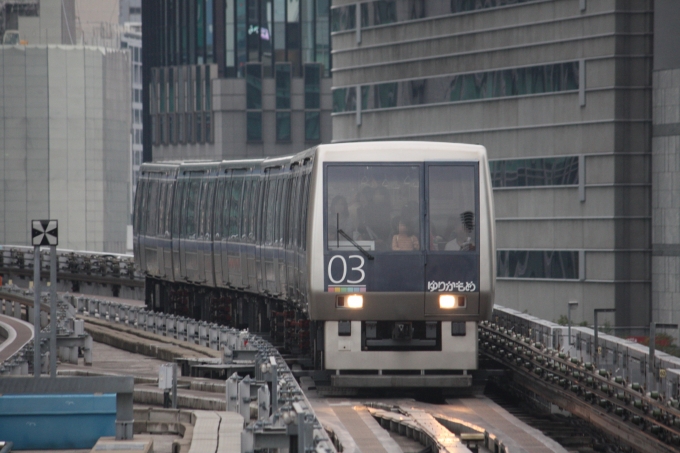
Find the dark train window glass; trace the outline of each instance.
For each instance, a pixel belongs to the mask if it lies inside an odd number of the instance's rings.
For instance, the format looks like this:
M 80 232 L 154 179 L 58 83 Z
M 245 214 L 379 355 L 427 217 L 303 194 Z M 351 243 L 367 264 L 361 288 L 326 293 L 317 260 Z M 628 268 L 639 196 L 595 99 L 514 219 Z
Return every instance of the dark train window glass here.
M 298 181 L 299 180 L 298 175 L 295 170 L 290 170 L 293 174 L 291 181 L 291 191 L 289 197 L 289 204 L 290 214 L 291 214 L 288 218 L 288 223 L 286 243 L 287 243 L 289 247 L 294 244 L 294 240 L 296 228 L 296 219 L 298 218 L 297 203 L 297 196 L 299 184 Z
M 196 211 L 199 203 L 200 185 L 200 180 L 190 180 L 187 184 L 187 191 L 185 199 L 182 232 L 182 238 L 195 239 L 196 237 Z
M 265 224 L 265 230 L 264 239 L 266 243 L 271 244 L 275 240 L 274 233 L 274 227 L 276 208 L 276 203 L 277 181 L 270 177 L 267 182 L 266 195 L 266 203 L 264 212 L 266 213 Z
M 511 251 L 497 251 L 497 259 L 498 263 L 497 272 L 497 277 L 514 278 L 539 279 L 579 279 L 579 251 L 538 251 L 532 250 L 528 251 L 514 250 Z
M 290 109 L 291 83 L 291 64 L 276 64 L 276 109 Z
M 257 223 L 259 211 L 259 198 L 261 187 L 260 181 L 255 179 L 251 187 L 249 209 L 249 218 L 248 241 L 249 242 L 253 243 L 257 241 Z
M 158 220 L 157 231 L 153 232 L 157 235 L 161 237 L 164 233 L 165 225 L 165 211 L 167 192 L 167 184 L 164 182 L 159 182 L 159 191 L 158 214 Z
M 247 112 L 247 141 L 262 141 L 262 112 Z
M 476 100 L 538 94 L 553 93 L 578 90 L 579 70 L 579 63 L 575 61 L 547 65 L 481 72 L 470 74 L 461 74 L 383 83 L 361 87 L 362 109 L 367 110 Z M 333 89 L 333 113 L 356 111 L 356 99 L 355 86 Z M 373 100 L 369 102 L 371 95 Z
M 309 189 L 311 177 L 311 173 L 307 172 L 304 177 L 304 192 L 302 200 L 301 209 L 301 214 L 300 241 L 302 251 L 306 250 L 306 239 L 307 217 L 308 211 Z
M 349 30 L 355 29 L 356 25 L 356 5 L 351 5 L 334 8 L 331 11 L 331 31 L 333 32 Z
M 287 142 L 291 140 L 291 112 L 276 112 L 276 135 L 277 141 Z
M 224 232 L 224 236 L 229 238 L 229 240 L 239 240 L 239 222 L 240 218 L 243 184 L 243 178 L 235 178 L 232 182 L 229 188 L 229 213 L 228 230 Z
M 146 194 L 146 180 L 141 179 L 138 183 L 135 193 L 134 221 L 134 234 L 142 234 L 141 227 L 141 220 L 144 216 L 143 204 L 143 200 Z
M 247 109 L 262 109 L 262 68 L 260 64 L 248 64 L 246 67 L 246 87 Z
M 183 191 L 185 183 L 184 181 L 178 181 L 176 184 L 173 205 L 172 232 L 173 239 L 180 236 L 181 214 L 180 216 L 181 211 L 183 196 Z
M 219 178 L 215 186 L 214 205 L 214 209 L 212 231 L 215 231 L 215 242 L 225 239 L 224 233 L 227 229 L 228 221 L 228 186 L 230 181 L 223 178 Z
M 436 251 L 476 251 L 477 236 L 476 191 L 475 177 L 476 167 L 469 165 L 429 165 L 428 170 L 428 183 L 429 193 L 428 200 L 429 238 L 429 250 Z
M 174 204 L 174 200 L 176 183 L 171 181 L 168 185 L 168 191 L 166 199 L 166 214 L 164 230 L 164 234 L 169 238 L 171 232 L 172 226 L 172 207 Z
M 305 141 L 320 141 L 320 112 L 316 111 L 317 112 L 305 112 Z
M 305 94 L 305 109 L 319 109 L 320 107 L 320 65 L 316 64 L 309 64 L 305 66 L 304 78 Z
M 252 200 L 251 193 L 253 189 L 253 183 L 252 179 L 247 179 L 244 184 L 243 193 L 241 204 L 242 210 L 240 217 L 241 221 L 241 226 L 240 233 L 242 242 L 247 242 L 247 237 L 249 229 L 249 225 L 250 215 L 249 217 L 251 198 Z
M 205 236 L 211 233 L 210 225 L 211 221 L 211 215 L 212 211 L 215 180 L 211 178 L 212 179 L 207 180 L 202 183 L 202 187 L 200 203 L 199 232 L 201 239 L 207 239 Z
M 154 179 L 149 181 L 149 197 L 148 201 L 147 210 L 149 213 L 148 218 L 148 222 L 146 226 L 146 231 L 147 235 L 152 236 L 156 236 L 157 232 L 158 218 L 159 190 L 159 181 Z
M 328 165 L 327 170 L 327 197 L 326 201 L 328 250 L 356 250 L 341 232 L 343 232 L 367 250 L 388 251 L 399 251 L 422 250 L 422 241 L 420 230 L 420 167 L 412 165 Z
M 489 162 L 492 183 L 493 187 L 522 187 L 545 186 L 578 185 L 579 163 L 578 156 L 565 157 L 505 160 L 493 161 Z

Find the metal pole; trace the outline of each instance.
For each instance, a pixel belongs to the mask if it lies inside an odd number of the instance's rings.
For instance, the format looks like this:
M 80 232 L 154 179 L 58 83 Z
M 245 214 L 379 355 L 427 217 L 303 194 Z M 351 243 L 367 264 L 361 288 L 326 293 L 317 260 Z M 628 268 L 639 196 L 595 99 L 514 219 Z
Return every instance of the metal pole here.
M 57 279 L 57 255 L 56 246 L 50 246 L 50 311 L 50 375 L 52 378 L 56 378 L 57 346 L 57 295 L 56 291 Z
M 593 362 L 596 367 L 597 367 L 598 357 L 598 312 L 597 308 L 594 312 L 594 343 Z
M 177 363 L 173 363 L 172 366 L 172 408 L 175 409 L 177 408 L 177 390 L 178 368 Z
M 33 287 L 34 293 L 34 373 L 34 378 L 39 378 L 41 373 L 40 338 L 40 256 L 40 246 L 34 246 L 34 257 L 33 261 L 34 269 Z
M 650 373 L 653 377 L 655 373 L 655 338 L 656 322 L 651 322 L 650 325 L 649 349 L 649 358 L 648 369 Z
M 571 334 L 571 304 L 569 304 L 568 307 L 568 346 L 570 346 L 572 345 Z

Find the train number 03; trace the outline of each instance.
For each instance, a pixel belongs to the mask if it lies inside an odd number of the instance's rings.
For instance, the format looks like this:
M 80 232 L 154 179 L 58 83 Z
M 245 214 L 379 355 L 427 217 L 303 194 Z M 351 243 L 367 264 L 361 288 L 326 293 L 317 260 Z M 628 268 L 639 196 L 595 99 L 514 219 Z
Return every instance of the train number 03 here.
M 347 277 L 348 269 L 348 260 L 358 260 L 359 262 L 358 266 L 350 268 L 350 272 L 356 272 L 360 273 L 360 278 L 356 280 L 347 280 L 346 283 L 353 284 L 357 284 L 363 282 L 366 276 L 363 267 L 365 263 L 363 256 L 359 255 L 350 255 L 347 260 L 342 255 L 336 255 L 331 257 L 328 264 L 328 279 L 334 284 L 338 284 L 344 282 Z M 341 263 L 342 273 L 339 279 L 335 279 L 332 272 L 333 264 L 336 259 L 340 260 Z

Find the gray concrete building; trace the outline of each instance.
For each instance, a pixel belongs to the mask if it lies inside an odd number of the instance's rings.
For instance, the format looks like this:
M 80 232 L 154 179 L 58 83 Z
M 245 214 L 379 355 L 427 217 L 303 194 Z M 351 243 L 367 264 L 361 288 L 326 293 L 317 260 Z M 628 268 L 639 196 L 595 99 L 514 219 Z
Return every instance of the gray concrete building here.
M 333 142 L 396 139 L 478 143 L 487 147 L 494 186 L 498 256 L 496 303 L 556 321 L 567 313 L 569 300 L 580 302 L 571 319 L 592 322 L 594 308 L 616 308 L 615 316 L 599 318 L 621 326 L 648 325 L 652 312 L 652 84 L 654 5 L 650 0 L 492 0 L 406 0 L 358 2 L 350 0 L 335 0 L 332 7 L 333 107 Z M 663 239 L 678 244 L 678 204 L 667 224 L 675 231 Z M 660 142 L 677 138 L 655 138 L 655 148 L 677 151 L 677 146 Z M 665 263 L 678 273 L 677 253 Z M 659 72 L 654 79 L 673 80 L 677 79 Z M 668 165 L 662 165 L 654 171 L 667 171 Z
M 654 60 L 652 117 L 653 121 L 652 134 L 652 294 L 653 320 L 666 323 L 680 323 L 680 62 L 680 29 L 677 22 L 680 17 L 680 2 L 672 0 L 655 0 L 654 35 Z
M 72 249 L 114 252 L 126 252 L 126 227 L 129 216 L 129 162 L 130 98 L 129 63 L 126 52 L 98 47 L 68 44 L 71 38 L 58 27 L 72 20 L 48 20 L 44 14 L 70 10 L 62 8 L 61 0 L 41 0 L 38 15 L 17 20 L 19 34 L 27 44 L 0 45 L 0 216 L 0 244 L 30 245 L 29 223 L 31 219 L 59 219 L 59 246 Z M 21 26 L 26 21 L 41 24 L 54 24 L 45 29 L 29 27 L 27 33 Z M 31 43 L 46 36 L 61 36 L 59 43 Z

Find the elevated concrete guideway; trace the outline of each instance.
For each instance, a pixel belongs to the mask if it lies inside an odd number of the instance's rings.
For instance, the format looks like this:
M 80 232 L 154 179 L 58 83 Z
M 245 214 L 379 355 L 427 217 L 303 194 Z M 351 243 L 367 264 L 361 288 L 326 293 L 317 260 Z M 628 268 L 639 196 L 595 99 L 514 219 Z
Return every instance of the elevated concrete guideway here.
M 7 339 L 0 344 L 0 363 L 6 361 L 32 340 L 34 333 L 33 325 L 18 319 L 4 315 L 0 315 L 0 329 L 7 332 Z

